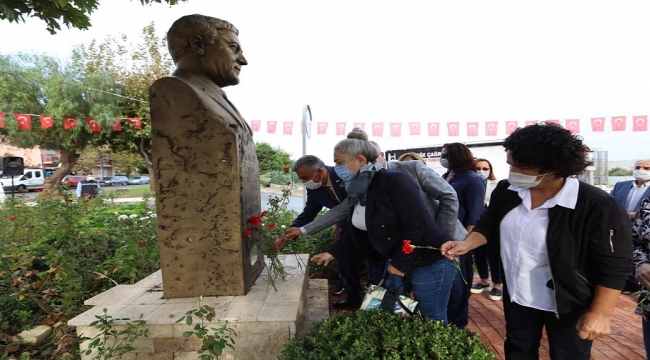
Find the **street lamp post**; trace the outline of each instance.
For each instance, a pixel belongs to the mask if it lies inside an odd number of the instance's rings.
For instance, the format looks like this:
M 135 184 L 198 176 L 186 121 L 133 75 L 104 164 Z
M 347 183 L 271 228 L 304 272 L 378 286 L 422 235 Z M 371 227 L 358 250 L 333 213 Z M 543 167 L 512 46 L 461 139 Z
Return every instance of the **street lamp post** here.
M 309 105 L 305 105 L 303 109 L 302 122 L 302 154 L 303 156 L 307 155 L 306 147 L 307 139 L 311 137 L 312 113 Z M 303 185 L 303 207 L 306 203 L 307 199 L 307 190 Z

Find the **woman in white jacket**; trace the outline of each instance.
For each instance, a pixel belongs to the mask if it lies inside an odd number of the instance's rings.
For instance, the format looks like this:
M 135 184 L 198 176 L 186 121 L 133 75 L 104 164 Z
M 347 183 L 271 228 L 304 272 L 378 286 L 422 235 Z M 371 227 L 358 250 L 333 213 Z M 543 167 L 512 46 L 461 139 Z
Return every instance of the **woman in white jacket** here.
M 471 288 L 471 293 L 481 293 L 485 291 L 490 291 L 489 298 L 496 301 L 501 300 L 502 294 L 502 281 L 498 267 L 498 259 L 488 258 L 485 245 L 473 250 L 474 256 L 475 264 L 480 277 L 480 282 L 473 285 Z M 490 201 L 492 191 L 496 188 L 498 181 L 494 175 L 491 163 L 487 159 L 477 158 L 475 164 L 475 171 L 483 181 L 485 185 L 485 190 L 484 207 L 487 207 Z M 490 290 L 489 278 L 491 274 L 493 285 Z

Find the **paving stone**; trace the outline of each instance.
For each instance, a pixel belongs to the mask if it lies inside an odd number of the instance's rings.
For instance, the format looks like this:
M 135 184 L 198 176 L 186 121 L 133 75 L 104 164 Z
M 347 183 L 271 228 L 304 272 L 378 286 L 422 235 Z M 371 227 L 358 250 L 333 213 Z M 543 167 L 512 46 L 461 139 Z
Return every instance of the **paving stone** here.
M 29 330 L 21 332 L 18 337 L 23 344 L 32 346 L 41 344 L 44 341 L 52 334 L 52 327 L 45 325 L 40 325 Z
M 266 302 L 262 307 L 257 318 L 258 321 L 285 321 L 292 322 L 302 320 L 298 318 L 299 302 L 288 302 Z
M 111 305 L 127 305 L 143 295 L 148 290 L 142 287 L 137 287 L 133 285 L 117 285 L 110 289 L 84 301 L 84 305 L 104 306 Z
M 112 316 L 126 305 L 104 305 L 102 306 L 96 306 L 85 312 L 68 321 L 67 324 L 73 326 L 79 326 L 88 325 L 93 321 L 97 320 L 96 316 L 101 316 L 104 314 L 103 311 L 105 309 L 107 310 L 106 314 Z

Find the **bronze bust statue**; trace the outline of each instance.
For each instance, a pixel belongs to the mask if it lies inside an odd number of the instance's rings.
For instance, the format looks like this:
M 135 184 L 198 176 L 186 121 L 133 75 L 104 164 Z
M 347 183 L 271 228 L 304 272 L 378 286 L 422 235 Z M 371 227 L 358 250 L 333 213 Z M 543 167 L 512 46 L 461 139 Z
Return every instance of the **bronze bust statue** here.
M 176 20 L 167 33 L 168 49 L 177 68 L 171 76 L 157 80 L 150 88 L 150 101 L 154 170 L 164 296 L 170 298 L 204 295 L 243 295 L 249 290 L 262 268 L 262 257 L 258 255 L 254 236 L 241 237 L 248 225 L 247 218 L 260 215 L 259 171 L 252 131 L 237 109 L 227 98 L 222 88 L 239 84 L 239 72 L 246 63 L 238 37 L 239 31 L 227 21 L 202 15 L 188 15 Z

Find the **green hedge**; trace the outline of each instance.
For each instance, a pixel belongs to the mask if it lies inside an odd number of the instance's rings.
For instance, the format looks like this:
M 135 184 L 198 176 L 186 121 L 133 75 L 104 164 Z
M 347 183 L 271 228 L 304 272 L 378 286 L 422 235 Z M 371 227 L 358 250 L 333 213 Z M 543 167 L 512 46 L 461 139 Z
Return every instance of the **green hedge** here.
M 360 311 L 339 313 L 313 325 L 309 333 L 297 336 L 285 345 L 279 359 L 292 360 L 318 360 L 335 359 L 339 360 L 400 359 L 420 359 L 435 360 L 439 359 L 460 360 L 479 360 L 496 358 L 489 348 L 478 340 L 479 335 L 468 330 L 446 325 L 436 321 L 407 318 L 384 311 Z

